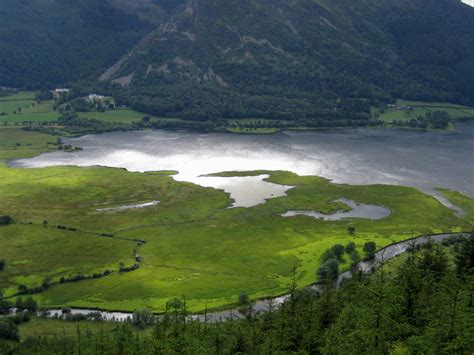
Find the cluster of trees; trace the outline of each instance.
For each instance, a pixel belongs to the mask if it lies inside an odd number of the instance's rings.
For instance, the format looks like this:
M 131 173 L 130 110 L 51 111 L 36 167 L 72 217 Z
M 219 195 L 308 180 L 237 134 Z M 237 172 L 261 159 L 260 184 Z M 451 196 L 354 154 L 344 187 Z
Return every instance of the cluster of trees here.
M 20 295 L 31 294 L 35 294 L 40 293 L 48 289 L 52 286 L 52 278 L 48 277 L 45 277 L 42 282 L 41 285 L 33 287 L 29 287 L 24 284 L 19 284 L 18 287 L 18 293 L 16 293 Z
M 129 272 L 134 271 L 140 268 L 140 264 L 138 263 L 132 264 L 134 265 L 126 266 L 122 263 L 120 263 L 119 267 L 119 271 L 122 272 Z
M 104 277 L 111 275 L 113 271 L 107 269 L 106 271 L 93 273 L 92 275 L 88 276 L 89 275 L 80 274 L 69 277 L 62 277 L 58 280 L 60 284 L 71 282 L 76 282 L 88 279 L 96 279 Z
M 104 320 L 100 312 L 95 312 L 86 314 L 78 313 L 73 314 L 70 308 L 63 308 L 61 312 L 62 314 L 55 317 L 55 318 L 60 319 L 70 322 L 91 321 L 95 321 L 99 322 Z M 48 316 L 48 311 L 44 311 L 39 315 L 44 317 Z
M 35 312 L 38 310 L 38 306 L 36 301 L 30 296 L 29 296 L 24 299 L 22 297 L 18 297 L 15 302 L 15 307 L 16 309 L 21 311 L 25 310 L 31 312 Z
M 412 248 L 407 256 L 393 265 L 382 265 L 372 274 L 367 276 L 356 274 L 337 288 L 333 282 L 328 282 L 320 293 L 310 289 L 297 289 L 292 286 L 289 299 L 282 306 L 271 305 L 269 311 L 263 314 L 253 313 L 251 301 L 244 294 L 239 297 L 245 319 L 213 322 L 189 319 L 185 299 L 176 299 L 169 301 L 165 316 L 156 317 L 148 310 L 137 311 L 130 322 L 118 327 L 115 332 L 79 333 L 75 336 L 56 335 L 29 338 L 19 343 L 0 343 L 0 352 L 62 354 L 66 348 L 75 353 L 128 354 L 132 353 L 149 354 L 205 353 L 226 354 L 231 353 L 254 354 L 260 353 L 343 354 L 403 354 L 416 353 L 439 354 L 470 353 L 474 347 L 472 332 L 474 325 L 473 285 L 474 281 L 474 235 L 451 247 L 455 252 L 454 264 L 450 260 L 443 245 L 429 243 L 425 246 Z M 136 329 L 151 328 L 151 332 L 142 333 Z M 341 254 L 342 249 L 338 247 L 332 252 Z
M 101 272 L 96 272 L 90 275 L 79 274 L 67 277 L 63 276 L 58 280 L 59 284 L 74 282 L 78 282 L 83 280 L 92 279 L 96 279 L 108 276 L 114 272 L 108 269 Z M 33 294 L 40 293 L 51 287 L 53 285 L 57 283 L 47 276 L 43 281 L 41 285 L 34 287 L 29 287 L 21 283 L 18 287 L 18 294 Z M 140 267 L 139 263 L 136 263 L 130 266 L 126 266 L 122 263 L 120 263 L 119 268 L 119 272 L 128 272 L 136 270 Z M 1 261 L 0 266 L 2 266 Z M 4 262 L 3 266 L 6 264 Z M 0 267 L 0 271 L 2 270 Z
M 162 82 L 162 80 L 147 82 L 128 88 L 121 88 L 113 87 L 102 91 L 112 94 L 119 105 L 125 105 L 133 108 L 138 111 L 147 113 L 160 117 L 181 118 L 185 120 L 202 122 L 215 121 L 221 119 L 259 118 L 274 121 L 264 125 L 275 127 L 276 121 L 292 121 L 294 125 L 314 127 L 361 126 L 374 124 L 370 111 L 371 100 L 354 98 L 340 99 L 333 94 L 321 97 L 322 93 L 305 92 L 295 88 L 288 88 L 294 92 L 284 91 L 249 95 L 234 89 L 225 89 L 209 85 L 200 84 L 189 81 L 174 80 Z
M 0 14 L 0 30 L 3 34 L 0 40 L 0 84 L 14 87 L 45 88 L 53 88 L 57 85 L 91 76 L 97 76 L 109 66 L 151 29 L 149 24 L 142 21 L 137 17 L 119 10 L 107 2 L 99 2 L 92 0 L 71 1 L 31 2 L 23 4 L 4 2 Z
M 345 246 L 341 244 L 336 244 L 324 252 L 321 258 L 321 265 L 316 273 L 322 281 L 332 281 L 337 280 L 339 273 L 339 267 L 340 263 L 345 263 L 344 255 L 349 256 L 351 268 L 355 267 L 361 260 L 361 258 L 357 250 L 354 242 L 350 242 Z M 365 260 L 370 260 L 374 259 L 376 250 L 376 243 L 372 241 L 364 243 L 363 250 L 365 254 Z M 352 230 L 353 227 L 349 227 L 349 231 Z
M 14 304 L 4 298 L 3 292 L 0 288 L 0 349 L 1 347 L 1 339 L 14 340 L 19 340 L 18 324 L 30 321 L 31 317 L 37 310 L 38 306 L 35 300 L 30 296 L 23 300 L 21 297 L 18 297 Z M 1 315 L 8 314 L 13 307 L 16 308 L 15 314 L 6 317 Z
M 90 133 L 103 133 L 113 131 L 123 131 L 141 128 L 137 125 L 133 124 L 119 124 L 93 119 L 80 118 L 75 111 L 67 111 L 62 113 L 57 122 L 61 125 L 65 125 L 64 130 L 70 134 L 75 135 L 80 135 Z M 35 129 L 49 133 L 58 134 L 62 133 L 55 128 L 43 127 L 36 127 Z
M 1 216 L 0 217 L 0 226 L 3 225 L 8 225 L 14 223 L 14 219 L 11 216 L 7 215 L 3 215 Z
M 56 228 L 62 230 L 77 231 L 77 229 L 73 227 L 69 227 L 62 225 L 57 225 Z M 47 227 L 47 223 L 46 226 L 43 221 L 43 226 Z
M 400 127 L 405 127 L 427 129 L 427 128 L 436 129 L 446 129 L 452 121 L 452 117 L 447 112 L 443 111 L 436 111 L 434 112 L 428 112 L 423 116 L 419 116 L 408 121 L 394 121 L 393 124 Z
M 103 101 L 97 101 L 89 100 L 83 97 L 79 97 L 72 100 L 68 101 L 62 106 L 58 107 L 60 110 L 80 112 L 94 112 L 92 111 L 104 112 L 108 109 L 113 109 L 114 106 L 110 99 L 103 99 Z

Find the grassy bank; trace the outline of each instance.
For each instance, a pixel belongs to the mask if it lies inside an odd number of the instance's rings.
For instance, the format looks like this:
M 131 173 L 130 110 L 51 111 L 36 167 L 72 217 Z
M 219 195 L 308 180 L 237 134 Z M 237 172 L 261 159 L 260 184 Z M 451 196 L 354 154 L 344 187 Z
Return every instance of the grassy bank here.
M 454 120 L 461 119 L 474 119 L 474 108 L 450 103 L 432 102 L 411 101 L 403 100 L 398 100 L 396 105 L 400 108 L 392 107 L 388 107 L 381 111 L 379 108 L 373 108 L 372 113 L 374 114 L 378 114 L 380 120 L 386 123 L 390 123 L 396 121 L 410 121 L 411 119 L 415 119 L 420 116 L 424 116 L 429 113 L 432 113 L 436 111 L 443 111 L 448 113 Z M 400 109 L 409 107 L 412 109 Z
M 419 234 L 472 229 L 472 212 L 461 218 L 432 197 L 411 188 L 378 185 L 368 186 L 337 185 L 317 177 L 301 177 L 288 172 L 268 172 L 271 182 L 295 186 L 287 196 L 270 200 L 265 204 L 249 208 L 227 209 L 232 202 L 224 192 L 187 183 L 176 182 L 169 175 L 156 173 L 131 173 L 120 169 L 59 167 L 40 169 L 13 169 L 2 166 L 0 170 L 0 197 L 1 213 L 12 215 L 18 223 L 0 228 L 0 258 L 5 259 L 8 267 L 0 273 L 0 285 L 12 296 L 21 284 L 31 288 L 39 286 L 45 278 L 52 279 L 53 286 L 34 296 L 43 307 L 77 306 L 130 311 L 144 307 L 163 312 L 166 302 L 171 298 L 185 296 L 190 310 L 197 311 L 236 303 L 239 294 L 245 292 L 254 298 L 285 292 L 291 280 L 292 269 L 296 266 L 301 274 L 297 284 L 304 286 L 314 282 L 322 253 L 336 243 L 345 244 L 354 240 L 360 252 L 364 242 L 373 241 L 380 247 Z M 391 217 L 377 221 L 364 220 L 322 221 L 303 216 L 285 219 L 279 215 L 290 209 L 318 210 L 328 213 L 341 209 L 341 205 L 332 201 L 342 197 L 349 198 L 361 203 L 387 206 L 392 212 Z M 140 203 L 159 199 L 159 205 L 143 209 L 118 212 L 97 212 L 98 208 Z M 62 277 L 70 278 L 76 275 L 89 275 L 111 269 L 110 276 L 62 284 L 57 282 Z M 147 241 L 138 249 L 142 259 L 139 269 L 129 272 L 119 272 L 120 264 L 133 265 L 137 251 L 137 239 Z M 448 198 L 462 198 L 467 209 L 472 208 L 472 200 L 466 196 L 446 194 Z M 347 229 L 350 224 L 357 232 L 351 236 Z M 57 225 L 64 226 L 69 230 L 58 229 Z
M 60 113 L 54 110 L 54 100 L 38 101 L 34 92 L 20 92 L 12 95 L 0 97 L 0 124 L 13 126 L 31 126 L 44 132 L 51 132 L 62 135 L 73 135 L 146 128 L 159 129 L 186 129 L 198 131 L 226 132 L 240 134 L 272 134 L 285 130 L 303 131 L 330 128 L 337 128 L 331 126 L 331 122 L 326 122 L 326 126 L 320 124 L 314 126 L 306 120 L 298 120 L 294 121 L 253 118 L 241 119 L 223 119 L 212 122 L 159 117 L 129 109 L 123 108 L 101 112 L 77 112 L 78 118 L 83 122 L 76 122 L 76 126 L 57 128 L 49 127 L 60 119 Z M 434 102 L 430 103 L 412 101 L 398 100 L 395 107 L 372 108 L 372 116 L 381 121 L 372 123 L 363 122 L 354 126 L 367 125 L 374 127 L 402 127 L 424 129 L 432 129 L 431 125 L 421 126 L 408 123 L 435 111 L 443 111 L 449 114 L 450 122 L 441 129 L 453 130 L 455 120 L 474 119 L 474 108 L 454 104 Z M 96 122 L 87 122 L 92 120 Z
M 46 151 L 57 150 L 57 137 L 46 134 L 36 132 L 26 131 L 19 127 L 11 126 L 0 126 L 0 162 L 13 159 L 32 157 Z

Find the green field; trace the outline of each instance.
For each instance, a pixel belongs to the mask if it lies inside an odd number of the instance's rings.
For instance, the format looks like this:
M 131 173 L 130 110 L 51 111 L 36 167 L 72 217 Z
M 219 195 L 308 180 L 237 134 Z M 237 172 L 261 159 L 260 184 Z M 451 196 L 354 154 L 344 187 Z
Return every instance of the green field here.
M 265 204 L 249 208 L 228 209 L 231 203 L 230 197 L 222 191 L 174 181 L 168 173 L 131 173 L 120 169 L 61 167 L 38 169 L 16 169 L 0 166 L 0 214 L 10 214 L 17 220 L 14 225 L 0 227 L 0 259 L 5 259 L 8 267 L 0 273 L 0 285 L 9 296 L 15 294 L 20 284 L 30 287 L 38 287 L 47 276 L 55 284 L 45 291 L 34 296 L 42 307 L 78 306 L 131 311 L 144 307 L 163 312 L 166 302 L 171 298 L 185 296 L 190 310 L 199 311 L 206 307 L 215 308 L 235 303 L 240 293 L 246 292 L 254 298 L 285 292 L 291 280 L 292 269 L 296 266 L 301 273 L 298 283 L 302 287 L 316 281 L 315 273 L 322 253 L 336 243 L 356 242 L 359 251 L 365 241 L 376 241 L 379 247 L 410 237 L 412 233 L 419 234 L 472 229 L 473 200 L 458 193 L 446 193 L 448 198 L 461 202 L 468 213 L 465 217 L 458 217 L 432 197 L 411 188 L 378 185 L 370 186 L 337 185 L 317 177 L 302 177 L 286 172 L 269 172 L 271 182 L 296 186 L 287 196 L 270 200 Z M 341 203 L 331 202 L 343 196 L 362 203 L 384 205 L 391 209 L 393 215 L 381 221 L 360 220 L 327 222 L 306 217 L 282 218 L 280 214 L 290 209 L 317 210 L 331 213 L 341 208 Z M 98 212 L 97 209 L 145 202 L 160 199 L 159 205 L 142 209 L 117 212 Z M 113 271 L 108 277 L 55 285 L 61 277 L 88 276 L 106 270 Z M 133 265 L 137 251 L 137 239 L 147 241 L 138 251 L 143 260 L 139 269 L 131 272 L 119 272 L 119 264 Z M 40 147 L 48 139 L 32 132 Z M 348 224 L 356 227 L 356 235 L 350 236 L 347 231 Z M 58 224 L 74 230 L 57 229 Z M 115 237 L 103 237 L 102 232 Z
M 0 124 L 4 124 L 13 125 L 34 122 L 32 123 L 52 122 L 56 121 L 59 115 L 53 108 L 54 104 L 53 100 L 37 102 L 34 92 L 20 92 L 12 95 L 0 97 Z
M 31 132 L 23 130 L 18 127 L 12 126 L 0 127 L 0 165 L 2 160 L 8 160 L 8 159 L 32 157 L 39 154 L 44 151 L 54 150 L 57 149 L 57 138 L 49 135 L 36 132 Z
M 35 92 L 19 92 L 14 94 L 6 96 L 0 96 L 0 113 L 4 112 L 8 114 L 12 114 L 13 112 L 18 110 L 19 108 L 23 110 L 36 104 Z
M 142 113 L 133 110 L 125 109 L 121 109 L 119 110 L 112 110 L 104 112 L 82 112 L 78 113 L 79 117 L 89 119 L 95 119 L 108 122 L 119 123 L 132 123 L 142 121 L 143 117 L 148 116 L 155 119 L 156 117 Z
M 408 111 L 398 110 L 394 108 L 387 108 L 383 114 L 376 108 L 372 109 L 373 114 L 378 113 L 380 114 L 379 119 L 387 123 L 394 121 L 407 121 L 418 118 L 420 116 L 425 116 L 428 112 L 443 111 L 448 112 L 453 119 L 474 119 L 474 108 L 455 104 L 434 102 L 424 102 L 414 101 L 398 100 L 396 105 L 407 106 L 411 106 L 414 110 Z
M 36 100 L 34 92 L 20 92 L 12 95 L 0 97 L 0 116 L 2 112 L 7 114 L 0 117 L 0 124 L 6 124 L 10 125 L 30 123 L 56 122 L 60 114 L 54 110 L 54 100 L 50 100 L 38 102 Z M 144 116 L 148 116 L 155 120 L 159 118 L 132 110 L 126 109 L 121 109 L 117 110 L 112 110 L 104 112 L 78 112 L 80 118 L 95 119 L 107 122 L 123 124 L 138 122 L 142 120 Z M 162 120 L 171 120 L 169 119 L 159 119 Z
M 31 337 L 74 337 L 80 334 L 86 335 L 91 334 L 102 334 L 105 336 L 111 336 L 119 332 L 122 325 L 113 322 L 81 320 L 82 321 L 70 321 L 62 319 L 50 319 L 38 317 L 32 317 L 31 321 L 19 324 L 19 331 L 21 339 L 25 340 Z M 399 256 L 389 260 L 383 264 L 384 270 L 386 277 L 391 279 L 397 276 L 397 272 L 409 256 L 407 252 Z M 455 255 L 454 249 L 454 245 L 443 246 L 443 249 L 446 253 L 450 267 L 453 268 Z M 151 335 L 154 330 L 150 327 L 143 329 L 130 326 L 130 330 L 141 335 Z M 377 274 L 371 277 L 376 278 Z

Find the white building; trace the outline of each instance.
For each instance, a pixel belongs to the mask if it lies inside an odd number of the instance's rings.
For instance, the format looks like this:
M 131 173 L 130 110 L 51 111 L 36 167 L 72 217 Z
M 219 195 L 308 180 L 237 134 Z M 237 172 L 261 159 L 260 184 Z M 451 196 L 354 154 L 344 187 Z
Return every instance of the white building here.
M 89 94 L 89 96 L 87 98 L 88 101 L 91 102 L 100 102 L 104 100 L 106 96 L 94 94 Z
M 58 88 L 54 90 L 53 93 L 54 98 L 58 98 L 62 96 L 66 95 L 70 93 L 70 89 L 66 88 Z

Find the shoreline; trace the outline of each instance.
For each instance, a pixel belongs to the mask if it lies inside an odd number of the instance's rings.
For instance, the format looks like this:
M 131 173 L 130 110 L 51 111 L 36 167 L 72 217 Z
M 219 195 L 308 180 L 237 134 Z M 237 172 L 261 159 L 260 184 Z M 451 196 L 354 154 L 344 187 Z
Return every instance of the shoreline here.
M 201 133 L 217 133 L 235 135 L 261 136 L 274 135 L 279 133 L 292 132 L 314 132 L 340 130 L 372 129 L 373 130 L 399 130 L 406 131 L 429 132 L 454 133 L 459 132 L 456 124 L 460 122 L 462 123 L 474 121 L 474 118 L 466 118 L 462 119 L 456 119 L 452 121 L 452 125 L 446 129 L 420 128 L 404 126 L 392 126 L 385 123 L 372 126 L 336 126 L 332 127 L 328 126 L 314 127 L 276 127 L 262 128 L 270 130 L 270 132 L 234 131 L 227 127 L 220 127 L 216 129 L 209 130 L 203 129 L 192 129 L 184 126 L 168 127 L 142 127 L 136 126 L 139 122 L 120 124 L 122 129 L 118 128 L 113 128 L 109 130 L 99 131 L 92 130 L 79 133 L 71 133 L 66 135 L 56 134 L 62 132 L 45 132 L 41 130 L 42 126 L 38 124 L 21 124 L 13 126 L 29 131 L 46 133 L 63 138 L 79 138 L 87 135 L 119 132 L 142 131 L 150 131 L 161 130 L 173 132 L 179 131 Z M 51 122 L 50 126 L 58 128 L 67 128 L 68 126 L 59 125 L 57 122 Z M 61 133 L 67 133 L 66 130 Z M 247 128 L 253 129 L 251 126 Z M 188 122 L 193 123 L 193 121 Z

